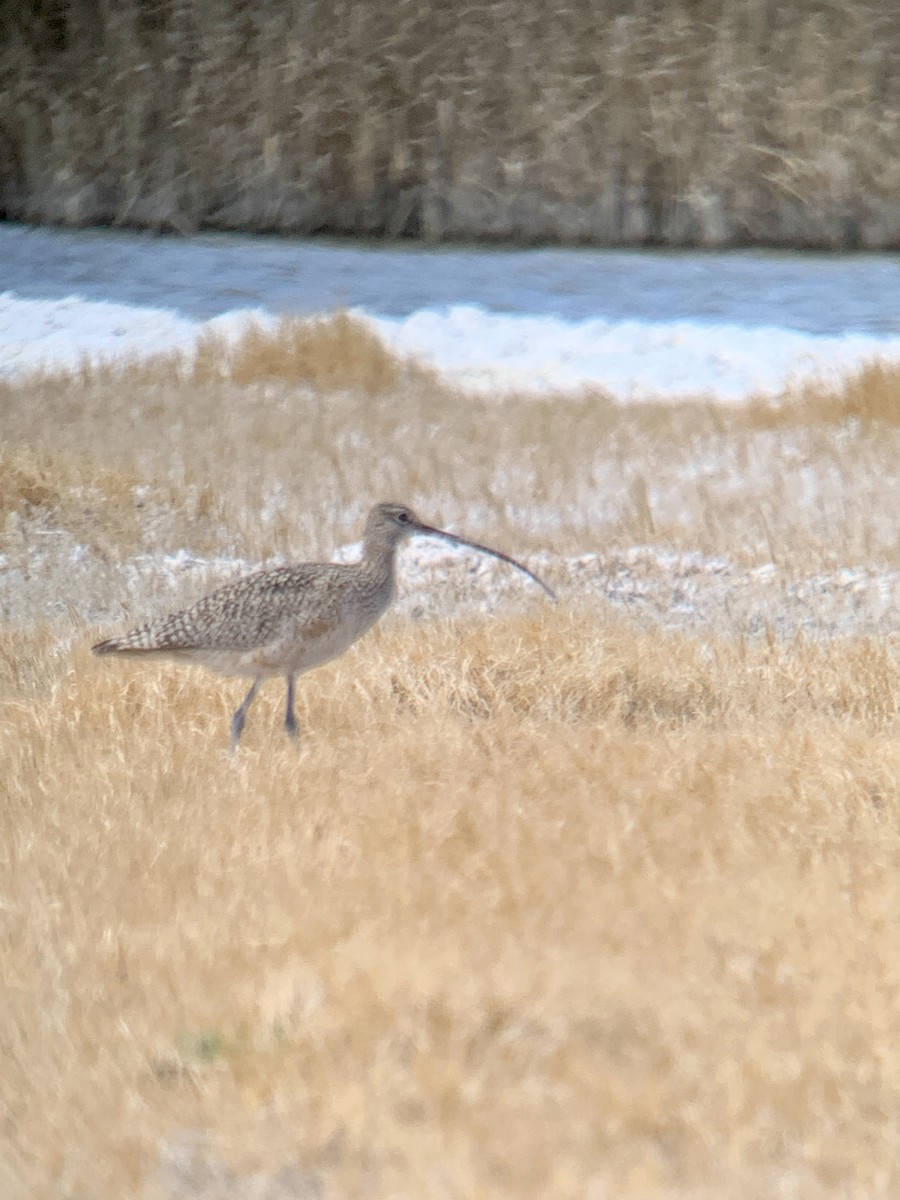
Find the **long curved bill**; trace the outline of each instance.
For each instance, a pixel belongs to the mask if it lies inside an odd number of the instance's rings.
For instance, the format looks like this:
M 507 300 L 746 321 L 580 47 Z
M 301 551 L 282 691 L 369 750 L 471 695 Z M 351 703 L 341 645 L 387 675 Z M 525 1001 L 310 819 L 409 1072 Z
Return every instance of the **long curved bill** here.
M 417 524 L 415 531 L 423 535 L 434 536 L 452 544 L 469 548 L 507 563 L 520 571 L 540 586 L 553 601 L 557 600 L 556 594 L 546 582 L 528 568 L 518 561 L 504 553 L 484 545 L 439 529 L 422 524 Z

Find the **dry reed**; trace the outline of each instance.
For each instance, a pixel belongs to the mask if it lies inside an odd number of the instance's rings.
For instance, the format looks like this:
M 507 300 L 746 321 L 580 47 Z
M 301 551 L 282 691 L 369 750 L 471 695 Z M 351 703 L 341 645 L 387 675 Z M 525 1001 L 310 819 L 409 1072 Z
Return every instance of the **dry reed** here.
M 900 235 L 897 166 L 900 22 L 891 7 L 857 0 L 849 4 L 771 4 L 761 0 L 652 0 L 626 9 L 614 0 L 549 5 L 542 0 L 494 0 L 480 5 L 413 3 L 269 3 L 263 16 L 239 0 L 122 0 L 114 5 L 20 5 L 0 5 L 0 212 L 8 218 L 82 225 L 104 223 L 189 232 L 200 227 L 312 233 L 678 245 L 771 244 L 841 248 L 897 246 Z

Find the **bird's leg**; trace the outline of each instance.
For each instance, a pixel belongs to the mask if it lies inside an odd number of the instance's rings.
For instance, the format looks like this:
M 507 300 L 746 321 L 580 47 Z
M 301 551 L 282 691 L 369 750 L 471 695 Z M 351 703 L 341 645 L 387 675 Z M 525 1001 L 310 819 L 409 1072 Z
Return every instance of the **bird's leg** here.
M 236 750 L 242 733 L 247 713 L 254 699 L 262 680 L 258 677 L 253 683 L 245 698 L 233 716 L 231 724 L 231 747 L 232 753 Z
M 285 721 L 285 727 L 286 731 L 290 737 L 296 739 L 299 734 L 299 728 L 294 711 L 295 689 L 295 675 L 289 674 L 287 677 L 287 691 Z

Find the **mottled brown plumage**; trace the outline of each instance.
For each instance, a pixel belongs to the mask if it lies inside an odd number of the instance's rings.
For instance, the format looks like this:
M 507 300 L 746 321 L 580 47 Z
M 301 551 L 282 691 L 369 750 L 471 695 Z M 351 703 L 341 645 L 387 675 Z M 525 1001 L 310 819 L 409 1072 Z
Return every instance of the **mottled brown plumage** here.
M 121 637 L 108 639 L 91 647 L 97 655 L 169 657 L 207 667 L 223 675 L 249 676 L 254 683 L 232 720 L 232 748 L 238 744 L 248 710 L 262 681 L 275 674 L 287 679 L 286 730 L 295 737 L 294 690 L 297 676 L 340 655 L 378 620 L 393 600 L 395 555 L 398 544 L 410 535 L 429 535 L 485 553 L 513 565 L 534 580 L 555 600 L 552 590 L 527 567 L 499 551 L 423 524 L 406 506 L 386 503 L 373 507 L 366 523 L 362 558 L 357 564 L 311 563 L 262 571 L 220 588 L 187 609 L 139 627 Z

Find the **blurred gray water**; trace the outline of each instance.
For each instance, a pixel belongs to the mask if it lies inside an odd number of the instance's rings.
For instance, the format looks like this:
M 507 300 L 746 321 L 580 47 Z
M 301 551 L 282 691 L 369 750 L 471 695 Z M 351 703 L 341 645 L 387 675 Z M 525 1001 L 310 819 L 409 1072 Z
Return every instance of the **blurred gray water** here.
M 58 299 L 68 296 L 173 310 L 201 321 L 235 309 L 260 307 L 273 312 L 313 313 L 360 306 L 374 314 L 403 317 L 419 309 L 471 303 L 499 313 L 549 315 L 573 321 L 595 318 L 652 321 L 686 320 L 747 326 L 774 325 L 809 333 L 834 334 L 852 331 L 886 335 L 900 332 L 900 259 L 889 254 L 833 255 L 763 252 L 702 252 L 607 251 L 588 249 L 486 249 L 482 247 L 425 248 L 414 244 L 382 244 L 218 234 L 181 238 L 108 230 L 61 230 L 0 223 L 0 291 L 34 299 Z

